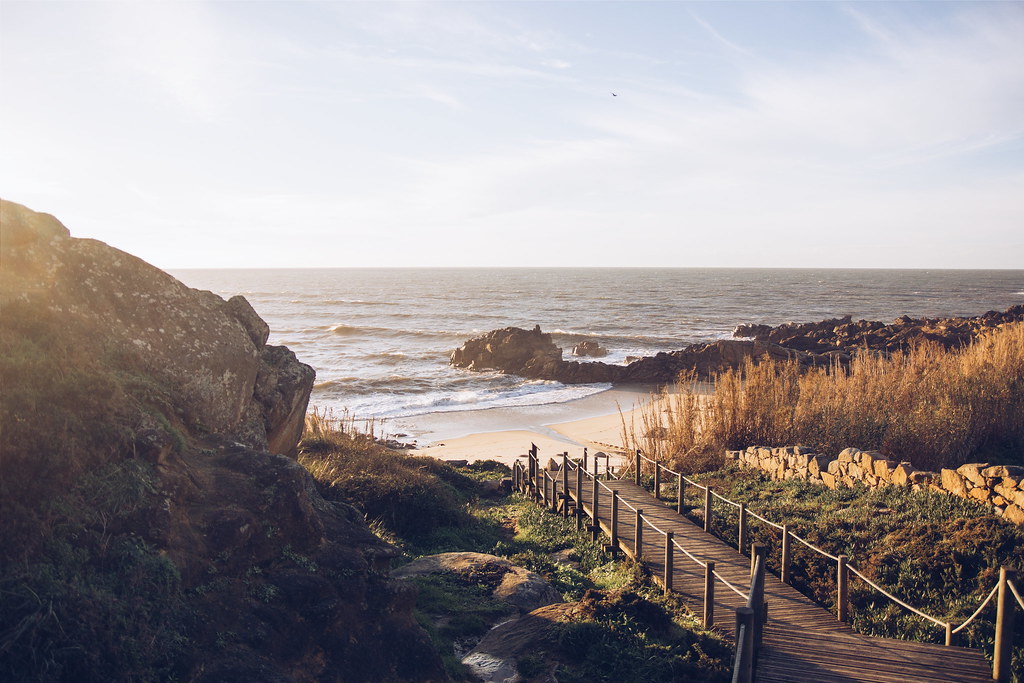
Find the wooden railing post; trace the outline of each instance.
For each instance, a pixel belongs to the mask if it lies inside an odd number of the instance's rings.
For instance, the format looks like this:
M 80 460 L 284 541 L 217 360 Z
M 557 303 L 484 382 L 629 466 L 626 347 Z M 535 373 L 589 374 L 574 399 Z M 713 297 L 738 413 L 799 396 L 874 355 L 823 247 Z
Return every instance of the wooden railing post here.
M 600 536 L 599 507 L 599 482 L 595 473 L 595 475 L 592 481 L 592 515 L 593 521 L 592 540 L 597 541 Z
M 665 535 L 666 537 L 664 559 L 664 589 L 666 593 L 670 592 L 673 588 L 674 556 L 673 532 L 669 531 Z
M 1000 572 L 997 597 L 997 608 L 995 641 L 993 659 L 993 679 L 1001 683 L 1011 679 L 1011 665 L 1014 634 L 1014 617 L 1015 599 L 1007 583 L 1016 579 L 1016 570 L 1001 566 Z
M 617 526 L 618 522 L 619 500 L 619 495 L 617 490 L 612 490 L 612 497 L 610 519 L 610 527 L 611 531 L 610 536 L 610 545 L 614 548 L 618 548 L 618 531 Z
M 955 639 L 955 635 L 953 632 L 953 628 L 952 623 L 947 623 L 945 629 L 945 646 L 950 647 L 954 645 Z
M 733 683 L 752 683 L 753 679 L 754 614 L 754 610 L 749 607 L 741 607 L 736 609 L 736 659 L 734 666 Z
M 531 444 L 531 448 L 529 454 L 529 487 L 531 492 L 531 496 L 535 501 L 539 499 L 538 482 L 538 450 L 536 444 Z
M 764 599 L 765 578 L 767 547 L 755 543 L 752 548 L 752 558 L 754 562 L 748 604 L 754 611 L 754 660 L 761 648 L 764 625 L 767 620 L 767 605 Z
M 738 551 L 742 554 L 747 544 L 747 508 L 745 503 L 740 503 L 738 518 Z
M 704 523 L 704 530 L 709 533 L 711 532 L 711 522 L 712 500 L 712 493 L 710 485 L 707 485 L 705 489 L 704 516 L 705 516 Z
M 583 452 L 583 462 L 582 466 L 584 470 L 586 470 L 588 466 L 588 448 L 584 447 Z
M 562 454 L 562 489 L 560 497 L 563 503 L 563 508 L 562 510 L 563 518 L 567 518 L 569 513 L 569 504 L 570 500 L 569 491 L 568 466 L 568 453 L 567 451 Z
M 635 484 L 640 487 L 641 484 L 641 451 L 637 448 L 635 455 Z
M 782 531 L 781 564 L 780 578 L 783 583 L 787 584 L 791 583 L 791 569 L 790 538 L 789 525 L 784 523 Z
M 656 463 L 654 467 L 654 495 L 657 500 L 660 500 L 661 490 L 661 467 L 660 463 Z
M 848 556 L 839 554 L 837 566 L 837 619 L 841 622 L 847 622 L 849 617 L 848 602 L 848 575 L 847 566 Z
M 714 575 L 716 565 L 714 561 L 707 560 L 705 571 L 704 594 L 704 603 L 703 620 L 705 629 L 714 626 Z
M 576 508 L 576 526 L 577 530 L 582 529 L 583 521 L 582 481 L 583 475 L 583 467 L 578 466 L 576 469 L 576 484 L 575 488 Z M 584 458 L 586 458 L 586 448 L 584 451 Z
M 634 558 L 637 562 L 641 562 L 643 553 L 643 510 L 637 508 L 635 518 Z
M 684 481 L 682 473 L 677 473 L 677 513 L 681 515 L 683 514 L 684 500 Z

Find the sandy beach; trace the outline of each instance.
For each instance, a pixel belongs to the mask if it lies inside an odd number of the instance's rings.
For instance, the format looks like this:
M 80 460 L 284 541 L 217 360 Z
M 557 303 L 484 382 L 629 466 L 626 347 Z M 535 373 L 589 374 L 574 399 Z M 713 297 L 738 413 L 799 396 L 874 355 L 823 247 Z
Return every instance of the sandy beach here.
M 437 413 L 399 420 L 388 425 L 390 433 L 405 428 L 421 445 L 411 453 L 449 460 L 456 459 L 469 461 L 491 459 L 510 465 L 516 458 L 525 454 L 532 444 L 536 444 L 542 457 L 550 457 L 568 451 L 571 456 L 579 456 L 586 447 L 591 454 L 602 450 L 609 455 L 613 466 L 621 460 L 623 418 L 629 423 L 642 405 L 651 398 L 651 387 L 618 387 L 581 399 L 564 403 L 473 411 Z

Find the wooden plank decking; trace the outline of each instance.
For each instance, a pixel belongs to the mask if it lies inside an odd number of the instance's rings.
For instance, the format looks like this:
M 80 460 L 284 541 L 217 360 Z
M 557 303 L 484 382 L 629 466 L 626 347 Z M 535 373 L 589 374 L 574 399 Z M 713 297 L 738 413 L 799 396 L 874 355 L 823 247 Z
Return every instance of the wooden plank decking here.
M 766 574 L 765 595 L 768 606 L 768 620 L 756 672 L 756 681 L 793 683 L 869 681 L 883 683 L 909 682 L 936 683 L 942 681 L 956 683 L 991 681 L 991 668 L 979 650 L 863 636 L 774 575 Z M 619 548 L 632 558 L 636 535 L 636 508 L 643 511 L 644 518 L 662 530 L 672 532 L 677 543 L 702 561 L 714 561 L 717 573 L 746 594 L 750 581 L 750 559 L 663 504 L 646 490 L 624 479 L 602 482 L 618 493 L 617 535 Z M 705 569 L 675 548 L 671 587 L 689 601 L 698 615 L 703 608 Z M 745 599 L 716 580 L 714 604 L 714 625 L 731 635 L 735 629 L 735 608 L 746 605 Z M 641 536 L 643 561 L 661 583 L 665 564 L 666 536 L 646 525 Z M 579 505 L 591 518 L 593 514 L 593 482 L 589 474 L 584 477 L 581 500 L 575 500 L 575 472 L 571 472 L 568 492 L 573 506 Z M 610 538 L 612 497 L 603 486 L 597 496 L 597 517 L 602 531 Z M 562 492 L 561 481 L 556 481 L 557 494 Z

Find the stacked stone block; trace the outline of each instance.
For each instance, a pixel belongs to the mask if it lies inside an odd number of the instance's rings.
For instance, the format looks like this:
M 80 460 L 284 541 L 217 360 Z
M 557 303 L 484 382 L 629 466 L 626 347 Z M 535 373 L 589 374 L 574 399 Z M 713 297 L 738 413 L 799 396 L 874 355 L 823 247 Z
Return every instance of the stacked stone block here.
M 1006 466 L 991 466 L 986 463 L 965 464 L 955 469 L 942 469 L 939 473 L 919 470 L 908 462 L 897 462 L 876 451 L 864 451 L 854 448 L 844 449 L 835 459 L 803 447 L 788 447 L 774 448 L 751 446 L 742 451 L 726 451 L 726 460 L 736 462 L 741 466 L 761 470 L 776 480 L 800 479 L 820 483 L 833 489 L 863 485 L 873 488 L 890 485 L 909 487 L 913 490 L 932 490 L 975 500 L 993 507 L 996 514 L 1016 524 L 1024 525 L 1024 467 Z

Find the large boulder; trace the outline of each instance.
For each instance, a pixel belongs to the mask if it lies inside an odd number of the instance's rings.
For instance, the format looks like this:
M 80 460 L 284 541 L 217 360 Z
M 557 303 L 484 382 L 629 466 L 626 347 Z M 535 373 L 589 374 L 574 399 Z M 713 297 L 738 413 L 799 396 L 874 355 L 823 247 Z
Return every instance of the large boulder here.
M 508 374 L 514 374 L 533 379 L 545 379 L 556 373 L 562 364 L 562 349 L 555 345 L 550 334 L 543 333 L 538 325 L 533 330 L 511 327 L 491 331 L 483 336 L 471 339 L 451 354 L 450 361 L 453 366 L 473 370 L 495 370 Z
M 43 309 L 61 318 L 67 335 L 93 347 L 96 354 L 118 355 L 121 364 L 167 388 L 176 413 L 170 421 L 181 421 L 188 431 L 228 435 L 253 448 L 293 454 L 316 373 L 285 349 L 266 346 L 269 329 L 242 296 L 226 301 L 211 292 L 189 288 L 168 274 L 135 257 L 93 239 L 75 239 L 57 219 L 8 201 L 0 201 L 0 223 L 3 229 L 0 245 L 0 307 L 16 305 Z
M 458 575 L 492 587 L 493 597 L 514 606 L 521 612 L 528 612 L 543 606 L 562 602 L 562 596 L 538 574 L 515 565 L 509 560 L 492 555 L 473 552 L 449 552 L 420 558 L 395 570 L 392 576 L 404 579 L 432 574 L 449 573 Z

